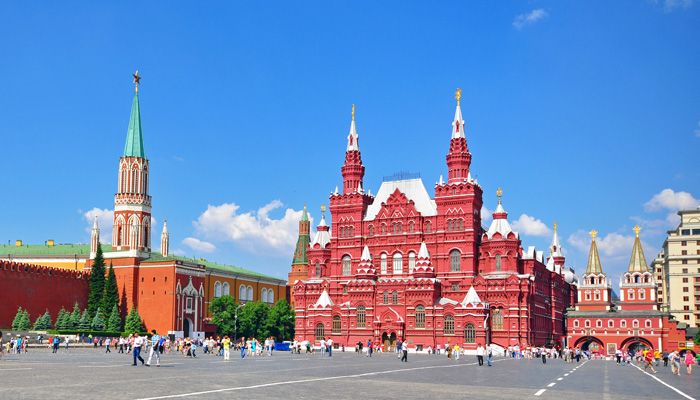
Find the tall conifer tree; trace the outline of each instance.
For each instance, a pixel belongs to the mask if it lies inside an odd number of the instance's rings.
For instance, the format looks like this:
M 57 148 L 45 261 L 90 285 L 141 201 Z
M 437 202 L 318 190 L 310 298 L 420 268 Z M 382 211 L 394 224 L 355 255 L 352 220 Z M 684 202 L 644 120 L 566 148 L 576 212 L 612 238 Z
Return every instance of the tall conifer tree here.
M 107 319 L 113 307 L 118 305 L 119 301 L 119 292 L 115 275 L 112 263 L 110 263 L 106 281 L 105 283 L 103 295 L 100 308 L 102 311 L 103 318 Z
M 93 260 L 90 277 L 89 278 L 89 290 L 87 310 L 89 315 L 94 315 L 97 310 L 101 305 L 104 292 L 105 282 L 105 264 L 101 247 L 101 244 L 98 243 L 96 254 Z

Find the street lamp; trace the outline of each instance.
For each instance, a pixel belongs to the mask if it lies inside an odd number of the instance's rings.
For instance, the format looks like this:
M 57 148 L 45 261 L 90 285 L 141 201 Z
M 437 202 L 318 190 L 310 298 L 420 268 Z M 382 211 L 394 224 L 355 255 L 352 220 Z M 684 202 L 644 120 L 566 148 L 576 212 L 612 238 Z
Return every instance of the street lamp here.
M 244 304 L 241 304 L 237 305 L 234 311 L 234 341 L 238 340 L 237 339 L 237 314 L 240 307 L 244 306 Z

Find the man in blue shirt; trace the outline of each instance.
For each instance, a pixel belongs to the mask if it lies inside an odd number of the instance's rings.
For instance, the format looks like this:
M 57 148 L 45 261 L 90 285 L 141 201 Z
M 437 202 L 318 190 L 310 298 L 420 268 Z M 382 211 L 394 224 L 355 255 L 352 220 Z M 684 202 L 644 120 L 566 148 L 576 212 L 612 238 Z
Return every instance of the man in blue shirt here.
M 150 332 L 152 333 L 151 340 L 151 346 L 148 359 L 145 365 L 150 367 L 151 360 L 155 353 L 156 361 L 156 366 L 159 367 L 160 365 L 160 354 L 161 336 L 157 334 L 156 330 L 154 329 Z
M 58 336 L 54 336 L 52 340 L 53 349 L 52 353 L 57 353 L 59 346 L 60 342 L 60 338 Z

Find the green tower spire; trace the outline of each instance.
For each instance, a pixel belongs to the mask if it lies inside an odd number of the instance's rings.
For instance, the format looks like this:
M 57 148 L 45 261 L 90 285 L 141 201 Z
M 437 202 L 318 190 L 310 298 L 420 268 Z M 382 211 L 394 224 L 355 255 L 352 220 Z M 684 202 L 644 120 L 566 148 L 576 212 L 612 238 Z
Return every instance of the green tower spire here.
M 307 250 L 309 246 L 310 240 L 310 224 L 306 205 L 304 207 L 301 219 L 299 223 L 299 234 L 294 254 L 292 265 L 307 265 L 308 263 Z
M 134 75 L 135 93 L 132 104 L 130 119 L 128 127 L 127 137 L 123 157 L 138 157 L 145 158 L 145 154 L 143 142 L 138 94 L 138 89 L 141 77 L 139 75 L 137 70 Z

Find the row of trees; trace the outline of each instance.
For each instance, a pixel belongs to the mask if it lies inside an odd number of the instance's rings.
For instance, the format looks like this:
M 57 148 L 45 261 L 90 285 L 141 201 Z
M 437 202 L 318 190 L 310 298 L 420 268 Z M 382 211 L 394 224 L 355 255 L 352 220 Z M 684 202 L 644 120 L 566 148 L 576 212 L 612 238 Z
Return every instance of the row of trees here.
M 286 300 L 280 300 L 271 307 L 261 302 L 248 302 L 244 304 L 238 304 L 232 296 L 221 296 L 213 300 L 210 305 L 210 311 L 212 315 L 212 323 L 217 326 L 218 334 L 240 337 L 247 337 L 266 338 L 271 336 L 281 340 L 287 340 L 294 337 L 294 311 Z
M 35 330 L 46 330 L 54 328 L 60 331 L 72 331 L 76 330 L 93 331 L 122 332 L 122 327 L 124 332 L 130 333 L 143 331 L 143 324 L 140 316 L 136 308 L 133 308 L 127 316 L 124 324 L 122 324 L 122 319 L 116 306 L 113 307 L 112 311 L 105 321 L 99 308 L 98 308 L 93 316 L 90 315 L 88 309 L 81 311 L 77 302 L 71 313 L 62 308 L 58 314 L 54 325 L 52 319 L 48 310 L 43 314 L 37 317 L 33 325 L 31 324 L 30 315 L 26 309 L 19 308 L 12 323 L 12 330 L 25 331 L 33 328 Z
M 105 262 L 102 249 L 99 243 L 92 266 L 92 271 L 88 281 L 89 290 L 88 297 L 87 312 L 89 316 L 95 316 L 99 313 L 101 319 L 105 321 L 105 326 L 115 313 L 119 314 L 119 292 L 113 266 L 111 263 L 107 274 L 105 268 Z

